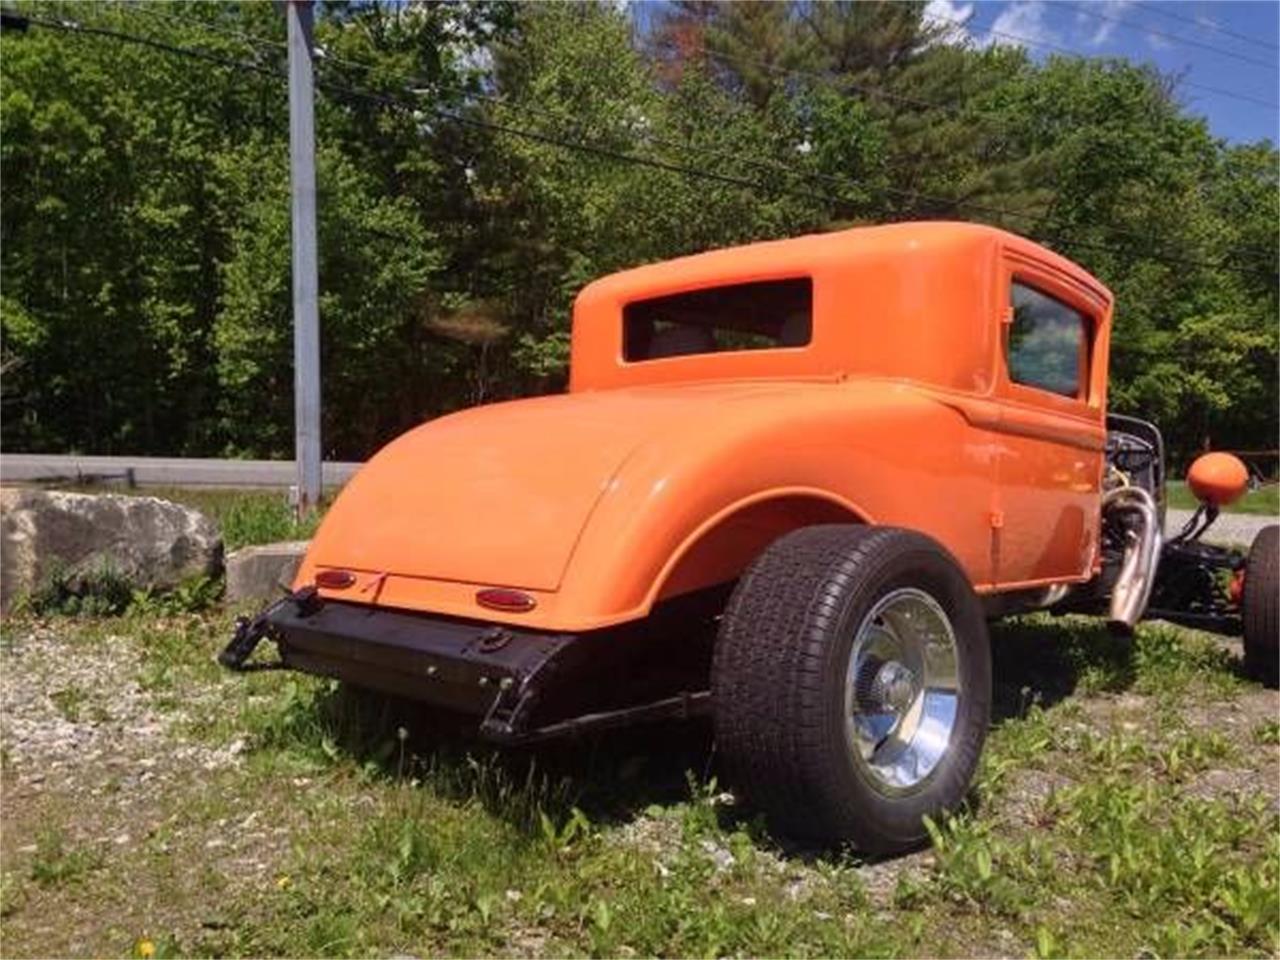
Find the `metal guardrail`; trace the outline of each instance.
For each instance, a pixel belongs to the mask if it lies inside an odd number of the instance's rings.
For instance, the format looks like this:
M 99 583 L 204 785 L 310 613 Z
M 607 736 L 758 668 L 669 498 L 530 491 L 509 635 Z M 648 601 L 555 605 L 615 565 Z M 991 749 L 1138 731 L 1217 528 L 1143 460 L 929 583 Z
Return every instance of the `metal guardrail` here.
M 60 455 L 12 453 L 0 453 L 0 483 L 42 483 L 47 484 L 116 483 L 139 487 L 181 486 L 186 487 L 261 487 L 287 489 L 296 485 L 296 467 L 293 461 Z M 323 464 L 322 473 L 324 487 L 339 487 L 346 483 L 363 464 L 356 462 L 328 461 Z

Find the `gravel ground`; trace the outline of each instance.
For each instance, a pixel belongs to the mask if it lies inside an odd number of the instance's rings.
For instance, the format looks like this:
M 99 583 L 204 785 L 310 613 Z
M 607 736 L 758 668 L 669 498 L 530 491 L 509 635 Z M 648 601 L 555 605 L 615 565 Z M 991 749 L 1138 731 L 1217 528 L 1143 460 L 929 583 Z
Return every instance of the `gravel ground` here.
M 745 828 L 707 825 L 708 813 L 655 787 L 687 772 L 678 743 L 653 733 L 602 743 L 558 769 L 568 796 L 591 790 L 610 749 L 639 760 L 635 776 L 622 775 L 588 829 L 602 842 L 523 843 L 539 860 L 490 859 L 490 847 L 519 838 L 505 820 L 519 815 L 486 784 L 502 784 L 497 767 L 440 753 L 423 770 L 428 782 L 379 776 L 367 755 L 350 755 L 317 727 L 284 725 L 315 711 L 285 676 L 228 676 L 208 663 L 227 630 L 225 618 L 67 618 L 7 625 L 0 647 L 0 956 L 291 956 L 584 955 L 594 950 L 578 905 L 608 896 L 621 937 L 654 938 L 594 951 L 620 957 L 715 952 L 731 955 L 830 954 L 815 938 L 832 923 L 895 931 L 878 953 L 917 956 L 1025 956 L 1037 950 L 1038 930 L 1070 931 L 1057 955 L 1274 955 L 1272 926 L 1198 949 L 1148 948 L 1161 929 L 1221 915 L 1222 891 L 1188 887 L 1179 902 L 1110 908 L 1126 895 L 1089 845 L 1111 836 L 1072 816 L 1086 809 L 1142 839 L 1161 825 L 1123 821 L 1124 809 L 1154 809 L 1133 787 L 1160 793 L 1171 815 L 1252 816 L 1239 848 L 1209 847 L 1242 871 L 1274 870 L 1258 851 L 1275 835 L 1253 810 L 1280 811 L 1280 744 L 1276 743 L 1277 694 L 1236 680 L 1231 663 L 1209 655 L 1186 633 L 1178 651 L 1149 641 L 1142 656 L 1102 650 L 1055 657 L 1046 644 L 1108 639 L 1083 622 L 1001 627 L 996 681 L 1025 705 L 997 720 L 988 743 L 982 800 L 942 854 L 931 848 L 881 860 L 848 861 L 781 844 L 751 841 Z M 744 930 L 819 920 L 796 930 L 793 948 L 689 949 L 684 932 L 653 933 L 638 921 L 641 903 L 671 920 L 733 910 Z M 1160 848 L 1139 844 L 1141 876 L 1161 877 Z M 973 900 L 992 884 L 1011 891 L 1008 908 Z M 1079 788 L 1096 780 L 1108 805 L 1086 808 Z M 995 854 L 999 881 L 983 878 L 975 850 Z M 561 902 L 572 905 L 562 920 L 544 911 Z M 662 882 L 633 893 L 650 869 Z M 475 905 L 482 894 L 493 918 L 480 919 Z M 730 805 L 731 795 L 717 793 L 711 805 Z M 1179 672 L 1193 654 L 1198 673 Z M 482 941 L 462 923 L 484 925 Z M 459 770 L 490 771 L 468 781 Z M 1223 640 L 1235 661 L 1239 642 Z
M 235 763 L 245 744 L 238 741 L 219 751 L 202 744 L 174 743 L 170 729 L 186 715 L 157 713 L 138 679 L 141 670 L 136 641 L 110 634 L 94 646 L 72 643 L 52 625 L 40 624 L 14 635 L 5 652 L 5 668 L 0 690 L 0 742 L 4 745 L 14 796 L 60 787 L 89 788 L 93 796 L 140 789 L 159 779 L 185 780 L 192 770 L 213 771 Z
M 4 800 L 0 848 L 0 881 L 9 888 L 0 911 L 0 955 L 93 956 L 116 953 L 144 929 L 179 931 L 194 939 L 219 905 L 209 894 L 210 878 L 231 877 L 240 887 L 267 892 L 287 838 L 280 817 L 269 820 L 227 786 L 241 783 L 245 741 L 239 737 L 222 746 L 193 740 L 180 731 L 200 705 L 198 697 L 164 711 L 156 708 L 157 691 L 147 689 L 138 636 L 85 636 L 85 628 L 54 621 L 11 632 L 0 649 L 0 788 Z M 92 896 L 43 909 L 15 910 L 26 901 L 78 888 L 91 874 L 100 885 Z M 222 822 L 199 822 L 191 813 L 218 806 Z M 44 885 L 32 880 L 39 862 L 55 876 Z M 209 905 L 204 916 L 192 909 L 192 902 Z
M 1268 525 L 1277 523 L 1278 518 L 1251 514 L 1221 514 L 1202 538 L 1207 541 L 1224 544 L 1250 545 L 1259 530 Z M 1192 515 L 1192 511 L 1169 509 L 1166 518 L 1166 535 L 1172 535 L 1179 532 Z

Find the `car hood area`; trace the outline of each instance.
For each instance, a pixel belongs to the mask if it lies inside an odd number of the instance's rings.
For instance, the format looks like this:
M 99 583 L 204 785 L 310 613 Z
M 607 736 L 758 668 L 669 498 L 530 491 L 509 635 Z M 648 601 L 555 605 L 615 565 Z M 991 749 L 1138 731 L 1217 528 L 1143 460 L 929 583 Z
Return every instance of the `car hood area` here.
M 628 456 L 646 441 L 705 419 L 710 429 L 723 405 L 749 402 L 788 389 L 785 384 L 756 382 L 642 388 L 565 394 L 477 407 L 423 424 L 389 444 L 362 468 L 334 502 L 313 542 L 303 572 L 330 566 L 367 574 L 550 591 L 558 588 L 582 530 Z

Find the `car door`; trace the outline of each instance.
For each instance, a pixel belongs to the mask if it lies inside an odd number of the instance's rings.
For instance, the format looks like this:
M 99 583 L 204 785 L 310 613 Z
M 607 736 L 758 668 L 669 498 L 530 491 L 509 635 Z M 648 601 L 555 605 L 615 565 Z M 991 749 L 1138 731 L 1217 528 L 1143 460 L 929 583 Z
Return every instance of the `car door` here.
M 1059 269 L 1025 254 L 1006 251 L 1001 275 L 1005 308 L 996 389 L 1000 405 L 999 424 L 995 432 L 997 489 L 995 576 L 1000 589 L 1088 578 L 1098 550 L 1100 487 L 1103 469 L 1105 384 L 1105 330 L 1108 305 L 1100 296 Z

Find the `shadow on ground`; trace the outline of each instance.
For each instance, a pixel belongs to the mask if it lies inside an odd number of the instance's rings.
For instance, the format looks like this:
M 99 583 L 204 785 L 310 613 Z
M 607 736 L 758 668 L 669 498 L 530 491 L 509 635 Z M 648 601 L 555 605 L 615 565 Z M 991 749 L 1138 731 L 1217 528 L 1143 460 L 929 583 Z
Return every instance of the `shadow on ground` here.
M 992 725 L 1021 716 L 1034 704 L 1047 708 L 1072 696 L 1086 671 L 1092 673 L 1100 689 L 1115 693 L 1129 689 L 1136 679 L 1133 637 L 1112 634 L 1102 622 L 1081 618 L 1059 619 L 1037 617 L 996 622 L 990 626 L 993 672 Z
M 429 781 L 433 790 L 463 802 L 480 801 L 490 812 L 536 830 L 541 811 L 554 819 L 566 817 L 575 806 L 595 822 L 628 822 L 652 804 L 667 805 L 688 800 L 696 789 L 705 789 L 715 772 L 713 739 L 709 720 L 670 721 L 582 735 L 532 747 L 500 749 L 475 737 L 475 720 L 342 687 L 323 695 L 316 706 L 319 724 L 340 747 L 361 764 L 375 764 L 388 775 Z M 1113 635 L 1099 622 L 1081 618 L 1032 617 L 994 624 L 991 633 L 993 664 L 993 727 L 1026 714 L 1033 704 L 1046 708 L 1073 695 L 1088 672 L 1090 689 L 1123 693 L 1137 680 L 1133 638 Z
M 713 739 L 708 718 L 659 722 L 563 738 L 525 747 L 503 748 L 478 739 L 476 719 L 340 685 L 320 695 L 314 706 L 316 722 L 323 735 L 361 765 L 375 765 L 385 776 L 426 781 L 436 793 L 463 802 L 479 801 L 491 813 L 536 830 L 541 811 L 557 822 L 567 817 L 576 806 L 594 822 L 626 822 L 651 805 L 668 805 L 689 799 L 695 784 L 705 784 L 712 775 Z

